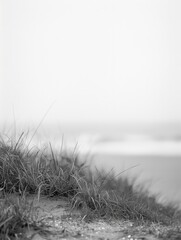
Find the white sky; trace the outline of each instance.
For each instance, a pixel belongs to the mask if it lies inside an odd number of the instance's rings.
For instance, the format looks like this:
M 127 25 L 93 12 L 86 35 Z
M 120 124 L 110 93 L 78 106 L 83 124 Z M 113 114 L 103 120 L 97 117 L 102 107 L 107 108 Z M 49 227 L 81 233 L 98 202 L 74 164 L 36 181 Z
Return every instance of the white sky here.
M 0 0 L 1 13 L 1 48 L 3 52 L 0 64 L 3 71 L 1 79 L 0 111 L 1 121 L 13 121 L 13 108 L 16 121 L 22 121 L 35 122 L 40 120 L 54 100 L 55 102 L 48 115 L 46 121 L 91 122 L 134 122 L 177 121 L 181 120 L 181 0 L 111 0 L 75 0 Z

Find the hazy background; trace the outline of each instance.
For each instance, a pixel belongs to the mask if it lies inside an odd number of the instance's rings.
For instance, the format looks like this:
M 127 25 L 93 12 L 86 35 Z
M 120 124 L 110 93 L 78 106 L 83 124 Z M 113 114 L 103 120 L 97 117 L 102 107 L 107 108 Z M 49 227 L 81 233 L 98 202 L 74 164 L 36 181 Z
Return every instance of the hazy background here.
M 84 152 L 91 150 L 98 154 L 97 163 L 101 163 L 109 168 L 111 162 L 115 168 L 127 167 L 137 163 L 141 166 L 138 171 L 144 171 L 146 176 L 161 181 L 154 189 L 161 190 L 171 198 L 178 195 L 176 199 L 181 202 L 180 177 L 181 164 L 180 160 L 181 152 L 181 32 L 181 0 L 175 0 L 101 0 L 65 0 L 0 0 L 0 119 L 1 129 L 7 129 L 14 130 L 23 127 L 27 129 L 37 125 L 43 120 L 42 124 L 34 139 L 41 141 L 42 137 L 59 144 L 63 134 L 74 142 L 78 141 Z
M 3 102 L 3 106 L 0 111 L 1 121 L 13 121 L 13 107 L 16 121 L 39 122 L 50 105 L 55 102 L 47 117 L 46 122 L 97 122 L 111 123 L 130 122 L 177 122 L 181 120 L 181 113 L 180 109 L 181 103 L 181 30 L 181 2 L 177 0 L 129 0 L 123 1 L 93 0 L 89 1 L 37 0 L 5 0 L 1 0 L 1 44 L 3 48 L 2 61 L 3 69 L 1 102 Z

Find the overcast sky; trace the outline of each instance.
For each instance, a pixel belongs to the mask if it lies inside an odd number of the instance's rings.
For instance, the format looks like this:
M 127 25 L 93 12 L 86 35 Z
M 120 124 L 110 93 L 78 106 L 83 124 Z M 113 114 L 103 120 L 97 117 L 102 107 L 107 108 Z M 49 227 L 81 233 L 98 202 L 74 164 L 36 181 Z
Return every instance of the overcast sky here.
M 1 90 L 0 99 L 1 103 L 0 116 L 2 122 L 13 121 L 14 116 L 18 122 L 39 122 L 52 103 L 55 102 L 48 114 L 46 121 L 73 122 L 140 122 L 181 121 L 181 0 L 175 0 L 91 0 L 65 0 L 0 0 L 1 13 L 1 36 L 0 41 L 2 53 L 0 62 L 1 66 Z

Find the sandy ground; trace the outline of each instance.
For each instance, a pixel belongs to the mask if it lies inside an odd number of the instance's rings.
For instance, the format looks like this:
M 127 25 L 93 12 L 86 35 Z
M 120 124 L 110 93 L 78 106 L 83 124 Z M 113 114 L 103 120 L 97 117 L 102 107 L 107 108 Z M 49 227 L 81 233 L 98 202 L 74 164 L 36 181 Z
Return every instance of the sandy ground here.
M 42 219 L 43 222 L 47 224 L 46 231 L 43 232 L 39 230 L 28 229 L 26 233 L 27 239 L 38 240 L 42 240 L 75 239 L 83 239 L 106 240 L 110 239 L 121 240 L 134 240 L 138 239 L 147 240 L 155 240 L 159 239 L 150 234 L 143 232 L 140 227 L 140 231 L 136 231 L 133 223 L 129 221 L 116 221 L 106 222 L 102 220 L 97 221 L 89 223 L 85 222 L 80 215 L 78 211 L 71 212 L 67 210 L 68 206 L 66 199 L 53 199 L 41 198 L 38 202 L 37 198 L 32 199 L 32 197 L 29 199 L 34 201 L 34 205 L 37 209 L 36 213 L 39 219 Z

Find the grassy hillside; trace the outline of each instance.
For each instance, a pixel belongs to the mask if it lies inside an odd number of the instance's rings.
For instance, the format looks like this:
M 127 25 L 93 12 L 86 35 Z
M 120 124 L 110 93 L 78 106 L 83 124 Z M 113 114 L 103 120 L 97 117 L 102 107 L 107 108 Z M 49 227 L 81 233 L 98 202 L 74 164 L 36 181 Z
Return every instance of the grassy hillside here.
M 33 207 L 28 204 L 25 197 L 30 194 L 36 194 L 39 199 L 44 195 L 50 198 L 62 196 L 66 198 L 72 209 L 79 209 L 82 214 L 82 218 L 86 221 L 92 221 L 96 219 L 104 219 L 105 221 L 111 219 L 121 219 L 134 221 L 139 224 L 146 223 L 158 223 L 166 226 L 180 222 L 180 212 L 174 204 L 170 204 L 166 206 L 157 203 L 155 196 L 149 196 L 148 193 L 142 190 L 144 188 L 135 189 L 131 183 L 121 175 L 115 176 L 112 171 L 108 172 L 96 170 L 92 171 L 89 165 L 86 164 L 86 158 L 84 162 L 80 161 L 79 157 L 76 153 L 54 152 L 51 146 L 43 150 L 36 147 L 29 149 L 24 142 L 24 135 L 23 133 L 15 143 L 9 138 L 6 142 L 2 137 L 0 141 L 0 191 L 1 197 L 0 212 L 0 234 L 6 239 L 20 232 L 23 226 L 30 226 L 42 227 L 41 223 L 37 222 L 33 211 Z M 12 198 L 12 196 L 18 196 L 17 198 Z

